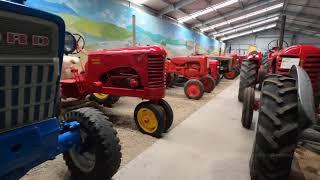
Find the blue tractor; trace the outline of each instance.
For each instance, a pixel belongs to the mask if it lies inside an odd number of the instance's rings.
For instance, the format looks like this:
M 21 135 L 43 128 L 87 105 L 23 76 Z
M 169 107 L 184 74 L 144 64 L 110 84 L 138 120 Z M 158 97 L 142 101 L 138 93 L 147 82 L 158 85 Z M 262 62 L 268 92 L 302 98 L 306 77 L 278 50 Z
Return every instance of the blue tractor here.
M 17 0 L 13 2 L 0 0 L 0 155 L 0 179 L 18 179 L 24 175 L 32 168 L 48 160 L 52 160 L 61 153 L 74 179 L 110 179 L 118 170 L 121 160 L 121 148 L 117 134 L 106 116 L 94 109 L 87 107 L 78 109 L 65 113 L 62 118 L 58 120 L 59 102 L 59 88 L 60 72 L 62 64 L 63 54 L 73 52 L 76 47 L 76 39 L 69 33 L 65 32 L 65 25 L 63 20 L 58 16 L 23 6 L 24 0 Z

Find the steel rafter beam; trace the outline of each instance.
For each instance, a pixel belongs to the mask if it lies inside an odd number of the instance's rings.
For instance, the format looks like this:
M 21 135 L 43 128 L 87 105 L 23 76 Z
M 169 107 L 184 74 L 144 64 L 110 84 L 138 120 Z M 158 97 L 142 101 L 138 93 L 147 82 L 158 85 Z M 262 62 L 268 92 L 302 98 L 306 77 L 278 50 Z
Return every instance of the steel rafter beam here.
M 289 24 L 287 24 L 286 29 L 290 30 L 290 27 L 301 30 L 302 29 L 304 29 L 306 31 L 313 31 L 319 33 L 320 33 L 320 28 L 317 28 L 309 26 L 305 26 L 293 23 Z
M 179 9 L 196 1 L 197 0 L 180 0 L 179 2 L 172 4 L 171 4 L 165 8 L 163 9 L 159 12 L 159 16 L 161 16 L 168 13 Z
M 320 16 L 311 15 L 303 13 L 300 13 L 298 18 L 301 17 L 299 18 L 304 18 L 306 19 L 318 21 L 320 20 Z M 296 15 L 296 12 L 288 11 L 287 11 L 284 13 L 288 16 L 298 17 Z
M 239 15 L 245 11 L 249 12 L 259 7 L 268 5 L 268 4 L 276 2 L 279 2 L 279 0 L 267 0 L 269 1 L 264 0 L 260 0 L 256 2 L 251 4 L 244 8 L 243 9 L 241 8 L 237 10 L 233 11 L 229 13 L 223 14 L 223 17 L 214 18 L 207 20 L 202 23 L 197 24 L 191 27 L 194 28 L 203 28 L 207 26 L 203 26 L 207 24 L 219 22 L 220 21 L 225 19 L 223 18 L 228 18 L 232 16 L 236 16 Z

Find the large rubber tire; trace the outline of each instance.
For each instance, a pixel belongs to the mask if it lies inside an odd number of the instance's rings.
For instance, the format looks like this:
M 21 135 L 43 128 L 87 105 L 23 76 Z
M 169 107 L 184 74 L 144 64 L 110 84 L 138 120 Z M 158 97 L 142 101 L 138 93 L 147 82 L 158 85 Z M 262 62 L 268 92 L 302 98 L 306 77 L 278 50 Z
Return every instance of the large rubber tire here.
M 92 101 L 97 102 L 99 104 L 110 107 L 111 106 L 117 102 L 118 102 L 120 98 L 119 96 L 107 95 L 105 96 L 107 97 L 101 98 L 96 96 L 94 92 L 93 94 L 91 94 L 89 99 Z
M 145 102 L 142 102 L 136 106 L 136 107 L 134 111 L 134 120 L 136 125 L 140 132 L 144 133 L 157 138 L 161 138 L 163 133 L 165 132 L 166 124 L 166 112 L 162 106 L 153 103 L 149 101 Z M 151 123 L 155 123 L 154 127 L 150 127 Z
M 244 92 L 244 97 L 243 102 L 242 113 L 241 122 L 243 127 L 247 129 L 250 129 L 252 124 L 252 120 L 254 108 L 255 102 L 255 89 L 251 87 L 247 87 Z
M 258 79 L 259 83 L 258 90 L 261 90 L 263 81 L 266 77 L 266 75 L 267 75 L 269 71 L 270 65 L 269 59 L 267 57 L 263 59 L 262 60 L 260 68 L 262 69 L 259 69 L 258 74 Z
M 242 63 L 241 67 L 240 76 L 240 81 L 238 93 L 238 99 L 241 103 L 243 100 L 243 96 L 245 88 L 250 87 L 254 87 L 256 83 L 257 73 L 257 63 L 253 61 L 245 60 Z
M 73 178 L 81 180 L 102 179 L 110 179 L 117 171 L 120 166 L 121 160 L 121 147 L 119 143 L 119 139 L 117 136 L 117 131 L 113 129 L 112 123 L 108 121 L 107 117 L 96 109 L 86 107 L 68 112 L 64 116 L 64 121 L 72 121 L 76 120 L 80 123 L 81 129 L 80 129 L 82 140 L 82 145 L 80 149 L 75 149 L 75 148 L 63 153 L 63 157 L 70 171 Z M 86 161 L 87 153 L 93 154 L 94 158 L 94 162 L 89 169 L 88 165 L 93 161 Z
M 204 77 L 200 80 L 204 86 L 204 88 L 205 92 L 210 93 L 213 91 L 216 85 L 215 80 L 209 75 L 208 75 Z
M 184 88 L 184 92 L 186 96 L 190 99 L 198 100 L 203 96 L 205 89 L 204 91 L 204 86 L 201 81 L 193 79 L 189 80 L 185 83 Z
M 163 99 L 162 98 L 159 102 L 159 105 L 162 106 L 166 114 L 166 120 L 164 132 L 167 132 L 169 130 L 173 123 L 173 117 L 174 119 L 173 111 L 171 107 L 168 102 Z
M 297 90 L 295 86 L 295 79 L 287 76 L 271 75 L 264 81 L 261 96 L 261 109 L 259 115 L 254 144 L 250 162 L 250 173 L 253 180 L 287 180 L 291 170 L 291 165 L 298 138 L 299 131 L 298 118 L 298 113 L 297 102 L 298 104 Z

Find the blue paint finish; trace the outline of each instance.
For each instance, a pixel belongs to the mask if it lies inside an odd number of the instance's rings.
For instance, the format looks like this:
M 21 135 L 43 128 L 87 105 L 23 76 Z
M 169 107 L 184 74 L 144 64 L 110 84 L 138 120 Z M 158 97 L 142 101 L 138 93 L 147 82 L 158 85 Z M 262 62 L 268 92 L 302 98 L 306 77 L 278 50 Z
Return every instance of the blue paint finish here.
M 0 135 L 0 152 L 1 156 L 0 165 L 0 177 L 10 174 L 15 174 L 15 176 L 19 174 L 23 175 L 29 170 L 35 166 L 40 164 L 48 160 L 51 160 L 55 158 L 55 156 L 72 148 L 80 145 L 80 124 L 76 121 L 68 123 L 64 123 L 60 126 L 56 118 L 53 118 L 46 121 L 36 124 L 31 125 L 26 127 L 7 132 Z
M 60 124 L 57 118 L 54 117 L 47 120 L 20 128 L 5 132 L 0 134 L 0 180 L 11 179 L 17 180 L 32 168 L 48 160 L 53 159 L 58 155 L 74 147 L 80 146 L 81 139 L 80 132 L 80 125 L 77 121 L 69 122 L 65 122 Z M 11 12 L 19 14 L 41 18 L 57 24 L 59 32 L 58 40 L 59 44 L 58 55 L 60 63 L 60 67 L 62 66 L 62 62 L 64 50 L 64 44 L 65 26 L 64 22 L 60 17 L 38 10 L 30 8 L 20 4 L 0 0 L 0 10 Z M 55 92 L 58 92 L 59 88 L 59 76 L 57 83 L 57 88 Z M 35 115 L 39 115 L 39 113 L 35 108 Z M 0 83 L 4 83 L 3 82 L 0 77 Z M 19 0 L 15 2 L 22 2 Z M 0 75 L 2 71 L 0 68 Z M 23 122 L 26 122 L 25 118 Z

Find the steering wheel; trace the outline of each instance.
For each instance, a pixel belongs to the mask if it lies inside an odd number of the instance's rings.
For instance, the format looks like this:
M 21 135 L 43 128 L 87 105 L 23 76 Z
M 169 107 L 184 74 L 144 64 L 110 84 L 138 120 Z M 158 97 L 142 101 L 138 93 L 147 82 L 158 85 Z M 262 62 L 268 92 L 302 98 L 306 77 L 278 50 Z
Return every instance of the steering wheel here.
M 268 51 L 271 52 L 272 52 L 273 48 L 276 47 L 278 47 L 278 39 L 274 40 L 272 40 L 272 41 L 268 43 Z M 286 46 L 284 47 L 289 47 L 288 43 L 284 40 L 283 41 Z M 274 46 L 275 45 L 271 46 L 275 41 L 276 43 L 276 45 Z
M 73 34 L 73 36 L 74 36 L 76 40 L 76 44 L 77 48 L 76 49 L 72 54 L 77 54 L 79 53 L 84 49 L 85 45 L 85 41 L 82 35 L 78 34 Z

